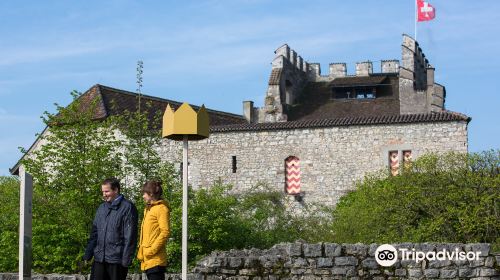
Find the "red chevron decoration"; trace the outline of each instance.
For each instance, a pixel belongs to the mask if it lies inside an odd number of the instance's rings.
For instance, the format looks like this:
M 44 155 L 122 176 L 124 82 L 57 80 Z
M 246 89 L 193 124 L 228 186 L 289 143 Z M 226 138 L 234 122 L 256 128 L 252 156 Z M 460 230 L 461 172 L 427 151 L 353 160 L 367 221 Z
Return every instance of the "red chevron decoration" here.
M 300 170 L 300 159 L 294 156 L 290 156 L 285 160 L 286 172 L 286 190 L 287 194 L 294 195 L 299 194 L 300 192 L 300 175 L 301 177 Z

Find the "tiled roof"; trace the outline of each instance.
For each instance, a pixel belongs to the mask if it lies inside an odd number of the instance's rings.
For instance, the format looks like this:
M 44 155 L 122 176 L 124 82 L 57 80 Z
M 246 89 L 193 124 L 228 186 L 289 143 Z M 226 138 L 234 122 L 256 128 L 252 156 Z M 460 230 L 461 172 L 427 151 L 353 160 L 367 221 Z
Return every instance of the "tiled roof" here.
M 405 123 L 427 123 L 431 122 L 470 121 L 470 117 L 462 114 L 450 111 L 444 111 L 437 113 L 416 114 L 400 115 L 373 116 L 365 117 L 357 117 L 326 119 L 319 119 L 303 121 L 293 121 L 273 123 L 245 124 L 229 125 L 215 126 L 211 127 L 211 132 L 253 131 L 276 130 L 310 128 L 332 127 L 341 126 L 364 125 L 402 124 Z
M 94 98 L 99 98 L 98 106 L 95 116 L 96 119 L 101 119 L 109 116 L 118 115 L 126 111 L 132 112 L 138 110 L 139 100 L 139 95 L 133 92 L 126 91 L 101 85 L 95 85 L 81 96 L 84 105 Z M 141 95 L 141 110 L 147 112 L 150 121 L 154 120 L 159 111 L 162 115 L 168 103 L 175 110 L 182 104 L 181 102 L 145 95 Z M 246 121 L 243 116 L 225 112 L 207 109 L 210 119 L 210 125 L 223 125 L 245 123 Z M 201 107 L 192 105 L 192 108 L 197 111 Z M 154 126 L 157 127 L 161 127 L 160 122 Z

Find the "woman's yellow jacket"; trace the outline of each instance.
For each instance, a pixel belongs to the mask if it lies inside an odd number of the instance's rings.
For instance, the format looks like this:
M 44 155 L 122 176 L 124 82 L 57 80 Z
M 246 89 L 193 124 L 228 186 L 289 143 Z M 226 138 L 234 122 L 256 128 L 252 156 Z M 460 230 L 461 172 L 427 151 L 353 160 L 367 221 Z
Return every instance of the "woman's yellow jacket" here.
M 153 202 L 145 208 L 144 215 L 141 226 L 141 232 L 137 257 L 141 263 L 141 269 L 143 271 L 156 266 L 166 266 L 167 260 L 166 250 L 165 246 L 170 233 L 169 224 L 169 209 L 166 203 L 162 200 L 158 200 Z

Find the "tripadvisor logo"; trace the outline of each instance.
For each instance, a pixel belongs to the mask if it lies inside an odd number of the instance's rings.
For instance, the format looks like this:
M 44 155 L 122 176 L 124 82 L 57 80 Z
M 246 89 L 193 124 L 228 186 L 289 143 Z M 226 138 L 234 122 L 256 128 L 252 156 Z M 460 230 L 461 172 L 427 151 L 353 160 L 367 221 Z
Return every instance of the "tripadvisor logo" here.
M 455 261 L 459 261 L 470 260 L 468 261 L 478 260 L 481 253 L 480 251 L 474 252 L 471 251 L 467 252 L 461 251 L 457 248 L 453 251 L 449 251 L 445 249 L 438 251 L 430 251 L 428 252 L 418 251 L 414 249 L 401 248 L 398 250 L 393 246 L 388 244 L 383 244 L 378 247 L 375 252 L 375 258 L 378 264 L 385 267 L 391 266 L 395 264 L 398 259 L 398 251 L 400 256 L 401 256 L 400 260 L 412 260 L 418 263 L 424 260 L 430 261 L 434 261 L 436 260 L 441 261 L 446 260 Z
M 382 266 L 387 267 L 391 266 L 397 262 L 398 256 L 396 248 L 394 246 L 387 244 L 383 244 L 378 247 L 375 252 L 375 258 L 378 264 Z

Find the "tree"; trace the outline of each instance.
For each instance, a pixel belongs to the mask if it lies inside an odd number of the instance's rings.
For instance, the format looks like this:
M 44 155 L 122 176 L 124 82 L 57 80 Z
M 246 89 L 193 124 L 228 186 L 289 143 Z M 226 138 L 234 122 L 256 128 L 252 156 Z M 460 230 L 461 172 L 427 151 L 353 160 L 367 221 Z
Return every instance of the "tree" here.
M 20 183 L 17 178 L 13 177 L 0 176 L 0 213 L 3 213 L 0 217 L 0 248 L 2 248 L 2 254 L 0 254 L 0 271 L 17 271 L 18 261 L 18 241 L 17 243 L 19 232 L 19 195 Z
M 123 156 L 120 150 L 123 141 L 115 136 L 116 122 L 111 118 L 96 121 L 95 117 L 99 98 L 72 92 L 73 102 L 66 107 L 57 105 L 57 114 L 45 112 L 42 118 L 47 127 L 46 133 L 40 136 L 41 146 L 21 162 L 34 177 L 33 218 L 33 267 L 38 270 L 52 272 L 64 272 L 82 269 L 79 265 L 88 234 L 91 227 L 94 212 L 100 202 L 100 184 L 105 177 L 118 177 L 122 174 Z
M 500 250 L 500 151 L 490 151 L 471 155 L 451 153 L 442 156 L 434 154 L 423 156 L 404 169 L 400 176 L 388 176 L 385 172 L 369 176 L 358 184 L 356 190 L 341 198 L 335 210 L 333 227 L 335 241 L 351 243 L 359 242 L 368 243 L 421 242 L 457 242 L 461 243 L 478 242 L 493 243 L 496 248 Z

